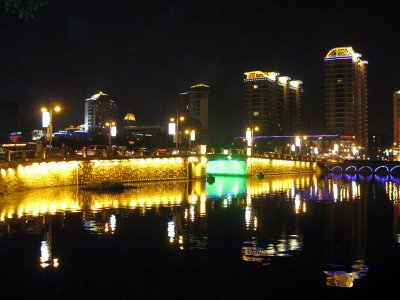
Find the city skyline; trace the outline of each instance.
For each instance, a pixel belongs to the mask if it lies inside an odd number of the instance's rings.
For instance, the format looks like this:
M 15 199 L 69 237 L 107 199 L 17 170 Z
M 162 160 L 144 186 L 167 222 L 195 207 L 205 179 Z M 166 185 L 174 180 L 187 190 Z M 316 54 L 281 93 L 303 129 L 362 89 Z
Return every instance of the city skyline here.
M 135 114 L 138 123 L 166 123 L 169 117 L 179 106 L 179 92 L 195 84 L 204 83 L 210 86 L 209 110 L 209 125 L 211 133 L 231 135 L 244 134 L 244 130 L 238 121 L 243 116 L 243 73 L 252 70 L 274 71 L 303 81 L 304 117 L 309 119 L 311 133 L 324 133 L 324 117 L 323 59 L 331 48 L 351 46 L 369 60 L 369 109 L 370 133 L 393 134 L 392 93 L 400 88 L 400 80 L 396 73 L 400 60 L 396 55 L 398 47 L 395 37 L 399 31 L 394 12 L 373 4 L 350 4 L 345 7 L 315 7 L 310 4 L 298 4 L 289 1 L 286 5 L 268 3 L 237 5 L 203 1 L 193 5 L 177 2 L 146 4 L 120 3 L 114 4 L 103 1 L 61 1 L 53 1 L 36 12 L 32 20 L 26 21 L 4 11 L 0 11 L 0 24 L 4 30 L 0 35 L 2 57 L 8 58 L 4 62 L 0 86 L 2 93 L 0 101 L 19 102 L 29 106 L 29 112 L 40 126 L 40 105 L 51 98 L 58 99 L 65 108 L 55 121 L 55 127 L 61 128 L 84 122 L 84 100 L 101 90 L 108 94 L 117 102 L 119 115 L 124 115 L 129 112 Z

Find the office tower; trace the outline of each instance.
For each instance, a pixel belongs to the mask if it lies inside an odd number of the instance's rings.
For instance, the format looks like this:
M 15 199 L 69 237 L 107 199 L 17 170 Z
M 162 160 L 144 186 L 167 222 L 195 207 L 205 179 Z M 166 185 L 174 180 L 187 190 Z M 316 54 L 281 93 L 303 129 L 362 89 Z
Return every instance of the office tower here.
M 393 94 L 393 123 L 394 121 L 393 126 L 394 130 L 393 135 L 394 139 L 394 143 L 396 143 L 396 145 L 400 145 L 400 89 L 399 91 L 395 91 Z
M 184 114 L 189 118 L 195 121 L 199 125 L 202 131 L 206 131 L 208 128 L 208 105 L 209 93 L 210 87 L 205 84 L 196 84 L 198 85 L 191 86 L 189 90 L 179 94 L 180 98 L 180 112 Z
M 324 59 L 325 85 L 325 103 L 326 129 L 328 134 L 338 134 L 348 136 L 355 136 L 356 144 L 366 150 L 368 143 L 368 118 L 367 95 L 367 68 L 368 62 L 361 60 L 361 54 L 355 53 L 352 47 L 341 47 L 330 50 Z
M 302 81 L 298 80 L 292 80 L 287 76 L 279 76 L 279 73 L 274 72 L 253 71 L 244 73 L 246 77 L 244 80 L 244 127 L 256 126 L 260 128 L 260 134 L 265 135 L 290 135 L 299 134 L 302 129 Z
M 100 91 L 100 92 L 85 100 L 85 128 L 87 132 L 94 133 L 103 133 L 107 134 L 110 130 L 110 127 L 107 128 L 107 123 L 116 122 L 116 105 L 114 101 L 110 97 L 110 96 Z

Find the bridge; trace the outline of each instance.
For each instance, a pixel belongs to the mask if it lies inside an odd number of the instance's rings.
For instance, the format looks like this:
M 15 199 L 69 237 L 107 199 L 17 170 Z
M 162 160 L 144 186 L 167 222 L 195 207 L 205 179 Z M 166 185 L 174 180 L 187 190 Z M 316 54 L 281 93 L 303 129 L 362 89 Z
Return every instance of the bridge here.
M 322 172 L 339 173 L 357 173 L 380 174 L 400 174 L 400 161 L 382 161 L 360 160 L 346 160 L 342 162 L 318 162 L 318 166 Z

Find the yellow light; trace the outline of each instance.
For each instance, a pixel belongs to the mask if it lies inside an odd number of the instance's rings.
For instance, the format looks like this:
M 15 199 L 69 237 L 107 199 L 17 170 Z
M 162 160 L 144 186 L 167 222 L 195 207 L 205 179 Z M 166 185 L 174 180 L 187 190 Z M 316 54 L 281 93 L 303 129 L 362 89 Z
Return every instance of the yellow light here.
M 59 261 L 58 258 L 54 258 L 53 261 L 53 265 L 56 269 L 59 265 Z
M 18 166 L 18 171 L 20 174 L 24 174 L 24 167 L 21 165 Z M 12 174 L 13 170 L 13 169 L 10 168 L 8 169 L 10 174 Z
M 282 77 L 278 77 L 278 81 L 282 84 L 286 84 L 289 79 L 290 81 L 290 77 L 286 76 L 280 76 Z
M 47 108 L 43 107 L 41 109 L 42 112 L 47 112 Z
M 61 107 L 59 106 L 55 106 L 54 109 L 54 111 L 58 112 L 61 111 Z
M 290 83 L 289 83 L 291 87 L 296 88 L 298 88 L 303 82 L 299 80 L 292 80 L 294 81 L 290 81 Z

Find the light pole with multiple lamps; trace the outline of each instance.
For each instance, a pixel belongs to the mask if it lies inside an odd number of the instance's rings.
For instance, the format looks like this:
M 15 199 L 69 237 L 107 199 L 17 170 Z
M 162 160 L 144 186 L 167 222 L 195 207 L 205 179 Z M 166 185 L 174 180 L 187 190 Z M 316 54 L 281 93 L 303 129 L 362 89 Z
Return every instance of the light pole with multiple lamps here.
M 46 137 L 47 142 L 48 140 L 48 145 L 52 145 L 53 125 L 53 111 L 55 112 L 59 112 L 62 108 L 58 105 L 54 105 L 50 104 L 49 107 L 42 107 L 41 112 L 42 110 L 42 125 L 47 128 Z
M 254 155 L 253 151 L 254 147 L 254 132 L 256 132 L 260 129 L 259 128 L 258 126 L 253 126 L 252 124 L 252 126 L 247 128 L 246 131 L 247 149 L 247 154 L 248 156 L 252 156 Z
M 193 129 L 187 129 L 186 131 L 185 129 L 185 134 L 189 135 L 188 136 L 188 153 L 190 153 L 191 149 L 191 141 L 195 141 L 195 130 Z
M 179 121 L 183 121 L 185 120 L 184 116 L 180 116 L 176 115 L 176 117 L 174 117 L 170 118 L 169 129 L 169 133 L 170 135 L 174 135 L 174 139 L 176 143 L 176 154 L 178 151 L 179 133 Z
M 116 123 L 114 121 L 110 121 L 105 123 L 106 127 L 109 127 L 109 133 L 108 131 L 109 141 L 109 148 L 110 150 L 112 146 L 112 142 L 111 138 L 112 136 L 116 136 L 116 125 L 115 127 Z

